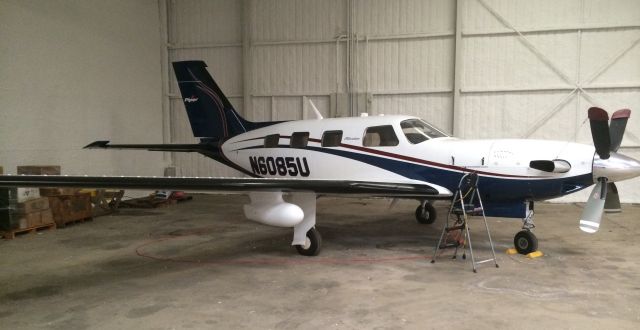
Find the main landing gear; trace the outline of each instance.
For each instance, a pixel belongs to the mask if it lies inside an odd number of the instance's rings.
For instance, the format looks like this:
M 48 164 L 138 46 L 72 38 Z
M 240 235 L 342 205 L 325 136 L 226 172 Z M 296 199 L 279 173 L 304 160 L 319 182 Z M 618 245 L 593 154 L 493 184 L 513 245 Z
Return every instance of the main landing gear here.
M 436 209 L 434 208 L 432 204 L 427 201 L 422 201 L 420 205 L 416 209 L 415 213 L 416 221 L 421 224 L 430 224 L 434 223 L 437 217 Z
M 321 250 L 322 242 L 322 238 L 319 232 L 316 228 L 311 228 L 306 234 L 306 239 L 304 244 L 300 245 L 294 245 L 298 253 L 305 256 L 317 256 Z
M 300 207 L 304 213 L 304 217 L 301 223 L 294 226 L 294 235 L 292 244 L 296 249 L 298 253 L 304 256 L 317 256 L 321 250 L 322 244 L 322 238 L 319 232 L 315 227 L 316 223 L 316 201 L 317 197 L 315 193 L 300 192 L 292 195 L 292 202 Z

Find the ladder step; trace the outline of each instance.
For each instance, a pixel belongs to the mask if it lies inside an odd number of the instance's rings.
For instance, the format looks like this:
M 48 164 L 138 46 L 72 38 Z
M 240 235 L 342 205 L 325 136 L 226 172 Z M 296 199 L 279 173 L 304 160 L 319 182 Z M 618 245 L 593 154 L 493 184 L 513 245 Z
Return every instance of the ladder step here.
M 457 242 L 454 243 L 442 244 L 439 246 L 439 249 L 453 248 L 461 246 L 461 244 Z
M 458 226 L 448 227 L 444 230 L 447 232 L 455 231 L 456 230 L 460 230 L 464 229 L 464 225 L 460 225 Z
M 495 259 L 491 258 L 489 259 L 482 260 L 480 261 L 476 261 L 476 264 L 480 264 L 492 261 L 495 261 Z

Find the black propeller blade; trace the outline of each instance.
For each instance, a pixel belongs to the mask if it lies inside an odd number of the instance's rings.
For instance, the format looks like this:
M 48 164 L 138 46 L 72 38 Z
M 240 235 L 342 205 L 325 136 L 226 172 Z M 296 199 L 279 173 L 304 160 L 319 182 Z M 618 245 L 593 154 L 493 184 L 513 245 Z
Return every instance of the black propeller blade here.
M 609 120 L 608 113 L 603 109 L 596 107 L 591 107 L 588 111 L 588 117 L 590 121 L 590 125 L 594 144 L 597 153 L 601 159 L 606 159 L 610 158 L 611 142 L 609 131 Z
M 619 148 L 621 144 L 625 130 L 627 122 L 630 116 L 631 111 L 628 109 L 623 109 L 615 111 L 611 117 L 611 121 L 609 131 L 611 144 L 610 151 L 616 152 Z

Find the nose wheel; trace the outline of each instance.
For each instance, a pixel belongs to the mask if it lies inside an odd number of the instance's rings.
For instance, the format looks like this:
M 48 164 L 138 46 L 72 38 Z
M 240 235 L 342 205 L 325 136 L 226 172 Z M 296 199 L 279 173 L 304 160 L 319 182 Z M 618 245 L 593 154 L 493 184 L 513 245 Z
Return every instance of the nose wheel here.
M 296 249 L 299 254 L 306 256 L 317 256 L 321 249 L 322 242 L 322 238 L 319 232 L 315 228 L 311 228 L 306 234 L 306 239 L 304 245 L 295 245 Z
M 538 242 L 537 238 L 534 233 L 528 230 L 522 230 L 515 235 L 514 240 L 514 245 L 518 253 L 525 255 L 533 252 L 537 251 L 538 246 Z

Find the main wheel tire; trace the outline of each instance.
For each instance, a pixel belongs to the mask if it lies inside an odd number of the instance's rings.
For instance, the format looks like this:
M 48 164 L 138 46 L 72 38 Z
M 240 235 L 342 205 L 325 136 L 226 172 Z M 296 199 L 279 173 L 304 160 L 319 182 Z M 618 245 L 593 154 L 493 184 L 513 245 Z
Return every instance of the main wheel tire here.
M 317 256 L 321 249 L 322 242 L 322 238 L 319 232 L 315 228 L 311 228 L 306 234 L 306 243 L 303 245 L 295 245 L 296 249 L 299 254 L 306 256 Z
M 514 240 L 514 245 L 518 253 L 525 255 L 530 253 L 536 251 L 538 247 L 538 241 L 536 236 L 531 231 L 527 230 L 522 230 L 515 235 Z
M 435 222 L 437 215 L 435 208 L 430 203 L 426 203 L 423 209 L 422 204 L 417 206 L 415 213 L 416 221 L 421 224 L 431 224 Z

